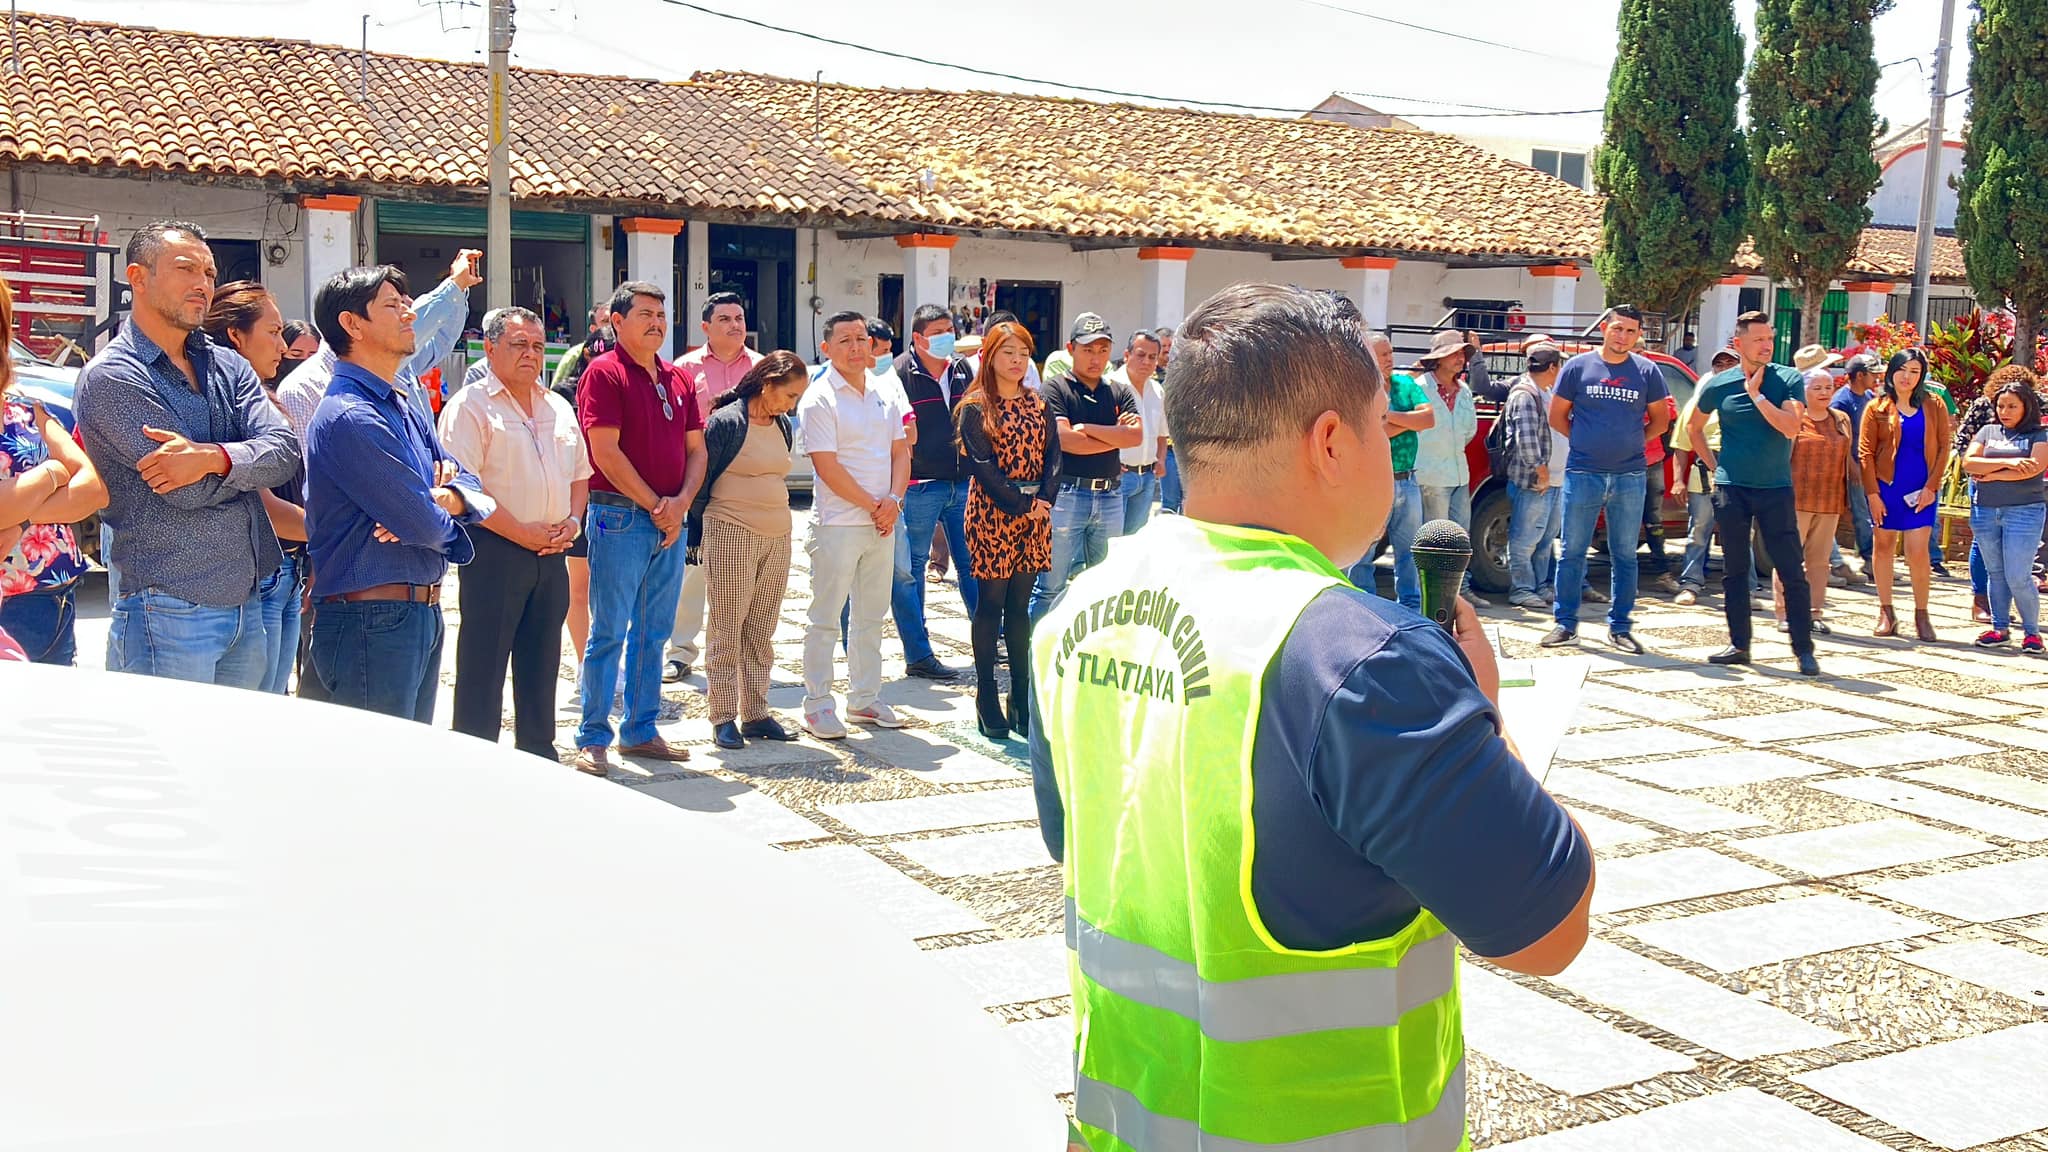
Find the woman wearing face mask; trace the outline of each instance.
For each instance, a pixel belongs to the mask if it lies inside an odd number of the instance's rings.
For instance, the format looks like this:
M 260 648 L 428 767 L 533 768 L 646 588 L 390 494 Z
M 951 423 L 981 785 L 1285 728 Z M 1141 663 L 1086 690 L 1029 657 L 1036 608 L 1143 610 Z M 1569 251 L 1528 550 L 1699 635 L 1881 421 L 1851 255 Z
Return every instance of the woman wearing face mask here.
M 706 472 L 688 520 L 688 544 L 700 551 L 707 579 L 706 679 L 715 743 L 726 750 L 744 747 L 747 738 L 793 740 L 794 736 L 768 710 L 767 697 L 773 661 L 772 641 L 786 589 L 791 553 L 791 516 L 785 480 L 792 463 L 793 426 L 790 417 L 810 382 L 803 361 L 791 352 L 779 350 L 768 354 L 717 402 L 705 425 Z
M 2043 476 L 2048 467 L 2048 432 L 2044 432 L 2034 374 L 2024 366 L 2014 365 L 1999 371 L 2006 379 L 1993 394 L 1995 420 L 1975 433 L 1963 461 L 1964 471 L 1975 480 L 1970 525 L 1987 571 L 1990 627 L 1975 640 L 1978 647 L 1999 647 L 2009 642 L 2009 611 L 2016 602 L 2023 633 L 2022 650 L 2031 656 L 2045 654 L 2039 630 L 2039 593 L 2032 576 L 2032 561 L 2048 517 L 2048 504 L 2044 504 Z
M 1895 352 L 1888 363 L 1884 383 L 1866 409 L 1860 428 L 1858 455 L 1875 531 L 1873 557 L 1879 606 L 1874 636 L 1897 636 L 1898 626 L 1892 603 L 1895 551 L 1903 535 L 1915 606 L 1915 635 L 1925 643 L 1938 639 L 1927 611 L 1932 577 L 1928 541 L 1938 510 L 1938 492 L 1948 459 L 1952 423 L 1946 409 L 1926 388 L 1927 358 L 1919 348 Z
M 980 584 L 970 632 L 977 674 L 977 726 L 985 737 L 1002 741 L 1014 730 L 1028 735 L 1030 679 L 1030 595 L 1037 576 L 1051 565 L 1051 510 L 1059 485 L 1060 446 L 1055 424 L 1040 396 L 1023 383 L 1033 350 L 1031 335 L 1020 325 L 1004 322 L 985 334 L 980 368 L 956 410 L 960 444 L 972 474 L 965 519 L 971 576 Z M 1007 710 L 1001 701 L 996 676 L 998 632 L 1005 640 L 1011 677 Z
M 266 381 L 266 387 L 274 391 L 289 375 L 308 359 L 319 351 L 321 344 L 318 334 L 308 322 L 300 320 L 290 320 L 283 324 L 281 334 L 285 347 L 280 363 L 274 375 Z
M 310 572 L 303 498 L 303 464 L 291 481 L 261 495 L 283 555 L 282 565 L 259 586 L 267 635 L 268 667 L 260 689 L 284 695 L 298 657 L 304 592 Z M 287 352 L 285 326 L 275 300 L 263 286 L 250 280 L 218 286 L 201 327 L 216 344 L 232 348 L 248 361 L 281 412 L 275 390 Z

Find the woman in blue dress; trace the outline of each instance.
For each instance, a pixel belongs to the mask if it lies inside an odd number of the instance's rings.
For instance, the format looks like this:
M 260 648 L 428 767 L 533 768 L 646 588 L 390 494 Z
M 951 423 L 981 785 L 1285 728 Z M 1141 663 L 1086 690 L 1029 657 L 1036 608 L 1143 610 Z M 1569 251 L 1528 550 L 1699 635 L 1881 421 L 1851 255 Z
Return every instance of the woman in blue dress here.
M 1875 531 L 1873 561 L 1879 606 L 1874 636 L 1897 636 L 1897 619 L 1892 604 L 1895 553 L 1903 536 L 1915 607 L 1915 634 L 1923 643 L 1937 640 L 1928 610 L 1931 576 L 1928 543 L 1938 512 L 1939 492 L 1948 463 L 1952 421 L 1945 406 L 1924 389 L 1928 365 L 1925 353 L 1916 348 L 1894 354 L 1887 365 L 1884 385 L 1866 409 L 1860 432 L 1858 453 Z

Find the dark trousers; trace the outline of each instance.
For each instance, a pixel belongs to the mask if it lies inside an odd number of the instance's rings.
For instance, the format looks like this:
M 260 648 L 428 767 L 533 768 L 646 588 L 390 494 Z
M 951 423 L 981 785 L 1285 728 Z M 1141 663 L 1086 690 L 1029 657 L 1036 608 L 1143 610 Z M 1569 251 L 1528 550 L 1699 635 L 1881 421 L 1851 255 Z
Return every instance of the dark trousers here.
M 313 629 L 312 655 L 315 669 L 333 703 L 426 723 L 432 721 L 444 640 L 443 620 L 440 605 L 399 601 L 327 602 L 319 603 Z
M 69 666 L 76 664 L 75 634 L 77 579 L 60 587 L 42 588 L 9 596 L 0 605 L 0 628 L 9 634 L 34 663 Z
M 549 759 L 556 759 L 554 714 L 561 649 L 560 634 L 567 616 L 569 592 L 566 560 L 561 554 L 540 556 L 486 529 L 472 532 L 476 557 L 463 569 L 458 592 L 462 627 L 458 630 L 453 711 L 453 730 L 495 743 L 501 733 L 504 684 L 509 663 L 512 681 L 516 748 Z
M 1811 630 L 1811 590 L 1807 581 L 1792 488 L 1754 488 L 1722 484 L 1713 493 L 1716 523 L 1723 550 L 1723 605 L 1732 646 L 1746 650 L 1751 647 L 1752 633 L 1748 574 L 1752 571 L 1751 536 L 1753 524 L 1783 586 L 1785 607 L 1792 650 L 1799 655 L 1811 654 L 1814 649 Z

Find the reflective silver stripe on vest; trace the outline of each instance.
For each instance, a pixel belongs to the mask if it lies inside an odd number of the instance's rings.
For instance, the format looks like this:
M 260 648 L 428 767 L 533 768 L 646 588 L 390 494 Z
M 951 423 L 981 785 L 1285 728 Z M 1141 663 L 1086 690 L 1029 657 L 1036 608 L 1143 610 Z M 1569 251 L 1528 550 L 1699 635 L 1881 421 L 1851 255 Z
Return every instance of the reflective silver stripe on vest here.
M 1081 920 L 1071 897 L 1066 902 L 1067 947 L 1078 953 L 1079 968 L 1093 983 L 1122 997 L 1194 1020 L 1206 1036 L 1223 1042 L 1245 1042 L 1326 1030 L 1392 1027 L 1409 1011 L 1448 996 L 1455 981 L 1456 943 L 1448 931 L 1412 947 L 1395 968 L 1362 968 L 1282 974 L 1220 983 L 1201 979 L 1195 966 L 1143 945 L 1113 936 Z
M 1223 1137 L 1202 1131 L 1193 1121 L 1153 1114 L 1127 1090 L 1077 1075 L 1076 1120 L 1109 1132 L 1138 1152 L 1416 1152 L 1454 1152 L 1463 1142 L 1465 1122 L 1465 1062 L 1456 1065 L 1434 1110 L 1406 1122 L 1365 1126 L 1284 1144 L 1269 1144 Z

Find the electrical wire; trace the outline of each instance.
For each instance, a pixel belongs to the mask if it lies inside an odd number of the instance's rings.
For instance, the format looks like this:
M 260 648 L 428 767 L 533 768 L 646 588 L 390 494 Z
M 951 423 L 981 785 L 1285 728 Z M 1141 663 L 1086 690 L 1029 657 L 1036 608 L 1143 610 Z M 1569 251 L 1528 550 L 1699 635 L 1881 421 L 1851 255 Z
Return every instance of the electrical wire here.
M 1314 109 L 1173 97 L 1041 79 L 925 58 L 782 26 L 683 0 L 658 0 L 662 3 L 783 35 L 905 62 L 1029 85 L 1160 104 L 1177 104 L 1241 112 L 1280 113 L 1290 115 L 1309 115 Z M 1544 117 L 1603 113 L 1603 108 L 1554 111 L 1503 110 L 1453 113 L 1415 113 L 1418 118 L 1448 119 L 1453 118 Z M 1406 100 L 1410 98 L 1353 93 L 1380 100 Z
M 1543 51 L 1366 12 L 1319 0 L 1294 0 L 1299 4 L 1344 14 L 1370 21 L 1470 43 L 1590 68 L 1606 68 L 1608 64 Z

